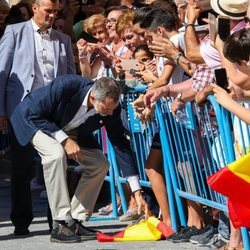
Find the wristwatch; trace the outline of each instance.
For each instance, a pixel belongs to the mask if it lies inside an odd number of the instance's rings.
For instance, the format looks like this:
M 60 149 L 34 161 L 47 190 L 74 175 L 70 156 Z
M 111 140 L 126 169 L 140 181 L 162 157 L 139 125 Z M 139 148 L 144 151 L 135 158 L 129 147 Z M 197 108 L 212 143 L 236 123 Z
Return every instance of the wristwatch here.
M 177 98 L 177 99 L 181 104 L 185 104 L 185 103 L 182 99 L 182 93 L 179 93 L 176 98 Z
M 183 57 L 183 55 L 180 51 L 173 59 L 175 65 L 178 65 L 179 60 L 182 55 Z

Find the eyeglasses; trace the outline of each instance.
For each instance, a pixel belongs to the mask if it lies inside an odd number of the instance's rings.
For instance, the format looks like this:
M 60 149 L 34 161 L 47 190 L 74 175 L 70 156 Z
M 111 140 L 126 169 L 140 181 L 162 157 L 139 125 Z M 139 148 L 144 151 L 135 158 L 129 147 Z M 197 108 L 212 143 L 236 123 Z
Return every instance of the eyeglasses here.
M 250 25 L 250 18 L 247 16 L 245 16 L 244 19 L 245 23 L 249 23 Z
M 112 25 L 116 23 L 117 21 L 117 19 L 113 18 L 109 19 L 106 19 L 104 23 L 105 23 L 105 25 L 109 24 L 110 23 Z

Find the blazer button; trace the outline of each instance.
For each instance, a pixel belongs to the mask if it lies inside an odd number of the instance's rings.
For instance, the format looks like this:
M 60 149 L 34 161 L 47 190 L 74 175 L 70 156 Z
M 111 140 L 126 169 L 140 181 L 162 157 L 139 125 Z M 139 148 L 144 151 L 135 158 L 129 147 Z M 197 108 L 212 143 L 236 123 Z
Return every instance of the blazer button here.
M 32 79 L 34 76 L 32 73 L 31 75 Z
M 99 123 L 102 124 L 103 124 L 103 120 L 100 120 Z
M 29 91 L 31 90 L 26 90 L 27 93 L 31 92 Z

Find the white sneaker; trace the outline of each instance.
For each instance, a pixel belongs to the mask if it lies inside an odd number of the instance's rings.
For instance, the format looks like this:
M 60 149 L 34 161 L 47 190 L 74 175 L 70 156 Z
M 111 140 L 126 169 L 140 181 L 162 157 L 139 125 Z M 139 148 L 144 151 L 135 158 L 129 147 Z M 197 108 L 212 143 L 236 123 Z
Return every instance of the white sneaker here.
M 40 199 L 48 199 L 47 195 L 47 191 L 45 190 L 43 190 L 40 194 Z

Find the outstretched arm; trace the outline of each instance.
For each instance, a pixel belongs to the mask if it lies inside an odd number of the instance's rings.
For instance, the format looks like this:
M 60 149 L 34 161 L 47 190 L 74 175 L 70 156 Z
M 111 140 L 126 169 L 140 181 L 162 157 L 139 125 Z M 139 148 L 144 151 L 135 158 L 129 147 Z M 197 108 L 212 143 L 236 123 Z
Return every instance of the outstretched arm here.
M 213 87 L 214 95 L 215 96 L 218 103 L 238 117 L 240 119 L 248 124 L 250 124 L 250 110 L 247 109 L 243 106 L 232 99 L 230 95 L 223 89 L 217 85 L 215 84 L 210 85 Z

